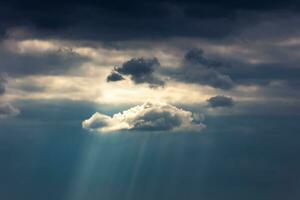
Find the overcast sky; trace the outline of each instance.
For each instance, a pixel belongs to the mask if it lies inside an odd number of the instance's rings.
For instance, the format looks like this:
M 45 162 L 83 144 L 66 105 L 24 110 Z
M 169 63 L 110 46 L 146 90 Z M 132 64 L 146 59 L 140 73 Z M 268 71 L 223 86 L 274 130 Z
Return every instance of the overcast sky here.
M 300 198 L 300 160 L 297 154 L 300 149 L 299 134 L 300 92 L 300 2 L 291 0 L 281 1 L 262 0 L 221 1 L 213 0 L 120 1 L 71 0 L 36 1 L 2 0 L 0 7 L 0 178 L 0 199 L 19 200 L 73 200 L 94 199 L 113 200 L 182 199 L 193 200 L 246 199 L 295 200 Z

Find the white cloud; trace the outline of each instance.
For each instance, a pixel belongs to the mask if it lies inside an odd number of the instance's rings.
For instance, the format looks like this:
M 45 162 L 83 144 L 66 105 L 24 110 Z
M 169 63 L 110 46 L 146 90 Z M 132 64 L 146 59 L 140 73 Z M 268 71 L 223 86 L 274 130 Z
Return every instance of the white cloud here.
M 138 105 L 122 112 L 115 114 L 111 117 L 97 112 L 88 119 L 82 122 L 82 127 L 88 130 L 103 133 L 118 131 L 123 130 L 132 130 L 155 131 L 178 131 L 182 130 L 191 131 L 199 131 L 206 127 L 202 123 L 198 122 L 198 119 L 194 119 L 194 116 L 192 112 L 181 109 L 169 104 L 163 103 L 156 103 L 148 102 L 141 105 Z
M 19 109 L 15 108 L 15 107 L 8 103 L 4 103 L 6 104 L 0 104 L 0 119 L 11 117 L 13 117 L 19 115 L 20 112 Z

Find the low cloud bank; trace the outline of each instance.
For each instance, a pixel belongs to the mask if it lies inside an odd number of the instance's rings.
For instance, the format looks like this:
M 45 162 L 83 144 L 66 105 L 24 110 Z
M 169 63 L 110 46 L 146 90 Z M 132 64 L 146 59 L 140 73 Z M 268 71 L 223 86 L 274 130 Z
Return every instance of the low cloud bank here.
M 82 127 L 90 131 L 94 131 L 98 132 L 103 133 L 113 132 L 122 130 L 135 131 L 184 131 L 182 130 L 191 131 L 199 131 L 206 127 L 200 122 L 198 118 L 194 120 L 194 116 L 192 112 L 181 109 L 169 104 L 163 103 L 155 103 L 147 102 L 142 105 L 138 105 L 122 112 L 113 115 L 112 117 L 107 115 L 103 114 L 97 112 L 87 119 L 82 122 Z

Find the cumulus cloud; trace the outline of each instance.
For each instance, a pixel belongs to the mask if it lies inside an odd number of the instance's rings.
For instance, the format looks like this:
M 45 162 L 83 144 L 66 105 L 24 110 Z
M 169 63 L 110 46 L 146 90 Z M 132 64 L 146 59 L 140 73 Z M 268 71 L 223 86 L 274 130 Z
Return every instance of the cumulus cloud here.
M 13 117 L 19 115 L 20 113 L 19 109 L 15 108 L 15 107 L 8 103 L 4 104 L 0 104 L 0 119 L 11 117 Z
M 131 131 L 135 130 L 148 131 L 178 131 L 182 130 L 191 131 L 198 131 L 202 130 L 206 126 L 199 122 L 199 116 L 195 120 L 192 112 L 181 109 L 169 104 L 163 103 L 155 103 L 147 102 L 142 105 L 138 105 L 122 112 L 113 115 L 112 117 L 107 115 L 96 112 L 91 118 L 87 119 L 82 122 L 82 127 L 87 130 L 101 132 L 111 132 L 123 130 L 127 130 Z
M 155 87 L 158 86 L 162 86 L 164 85 L 164 81 L 163 81 L 158 77 L 154 74 L 156 67 L 157 69 L 160 65 L 160 64 L 157 58 L 153 58 L 149 59 L 145 58 L 132 58 L 131 60 L 127 61 L 124 63 L 119 67 L 115 67 L 111 74 L 107 77 L 107 81 L 118 81 L 123 79 L 122 75 L 126 75 L 129 76 L 132 81 L 137 84 L 147 83 L 151 86 Z
M 207 101 L 209 104 L 209 106 L 214 108 L 219 107 L 232 107 L 234 105 L 234 101 L 233 98 L 225 96 L 223 96 L 217 95 L 219 96 L 215 96 L 208 99 Z

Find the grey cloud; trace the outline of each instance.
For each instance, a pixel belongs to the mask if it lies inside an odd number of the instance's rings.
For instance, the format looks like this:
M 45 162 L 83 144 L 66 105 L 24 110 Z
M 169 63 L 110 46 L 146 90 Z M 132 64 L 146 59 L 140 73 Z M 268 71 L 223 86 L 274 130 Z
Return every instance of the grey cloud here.
M 240 62 L 234 63 L 234 61 L 230 68 L 224 68 L 220 69 L 221 72 L 227 74 L 235 80 L 238 84 L 245 85 L 266 85 L 273 81 L 278 80 L 292 82 L 297 81 L 300 75 L 300 69 L 297 63 L 290 63 L 287 61 L 283 62 L 269 62 L 254 64 L 244 63 Z
M 11 117 L 13 117 L 19 115 L 20 113 L 19 109 L 15 108 L 15 107 L 8 103 L 4 104 L 0 104 L 0 119 Z
M 180 67 L 176 69 L 163 69 L 160 64 L 157 58 L 148 59 L 142 58 L 134 58 L 124 63 L 119 67 L 115 67 L 111 73 L 107 78 L 107 82 L 114 81 L 118 81 L 123 80 L 123 76 L 129 76 L 132 81 L 137 84 L 148 83 L 152 87 L 162 86 L 166 83 L 159 77 L 160 75 L 169 77 L 174 79 L 180 81 L 188 83 L 194 83 L 203 85 L 207 85 L 212 87 L 227 90 L 232 89 L 235 85 L 231 77 L 218 71 L 217 68 L 226 66 L 225 64 L 219 61 L 211 59 L 206 58 L 203 54 L 203 50 L 199 49 L 192 49 L 186 53 L 183 59 Z
M 214 108 L 219 107 L 232 107 L 234 105 L 234 101 L 233 98 L 225 96 L 223 96 L 217 95 L 219 96 L 215 96 L 208 99 L 207 101 L 209 104 L 209 106 Z
M 185 54 L 184 59 L 184 61 L 191 64 L 200 64 L 204 66 L 204 67 L 211 68 L 215 68 L 219 67 L 224 66 L 224 63 L 220 62 L 220 61 L 207 58 L 204 56 L 204 52 L 203 50 L 198 48 L 195 48 L 190 50 Z
M 114 82 L 124 80 L 123 76 L 119 73 L 115 71 L 112 71 L 110 75 L 108 75 L 106 81 L 109 82 Z
M 55 51 L 50 51 L 38 53 L 28 53 L 30 52 L 25 53 L 13 52 L 5 48 L 0 48 L 0 73 L 6 73 L 10 76 L 14 77 L 17 76 L 22 76 L 44 74 L 55 74 L 64 73 L 69 70 L 77 67 L 84 62 L 88 60 L 87 58 L 82 56 L 75 53 L 71 50 L 67 49 L 59 49 Z
M 26 92 L 42 92 L 46 90 L 46 87 L 41 85 L 37 85 L 37 83 L 33 84 L 35 83 L 23 83 L 19 85 L 18 84 L 18 89 Z
M 231 89 L 237 85 L 267 85 L 274 81 L 284 81 L 294 83 L 300 77 L 300 69 L 298 65 L 298 61 L 295 57 L 287 59 L 279 57 L 283 55 L 275 54 L 268 60 L 255 63 L 251 63 L 246 59 L 238 61 L 239 57 L 230 57 L 225 60 L 220 58 L 206 58 L 202 49 L 192 49 L 185 54 L 182 66 L 176 73 L 170 73 L 172 77 L 183 82 L 196 83 L 226 90 Z M 263 55 L 265 50 L 269 53 L 271 47 L 266 45 L 261 54 Z M 289 50 L 282 50 L 278 52 L 285 52 L 284 55 L 288 55 Z M 270 55 L 266 56 L 270 58 Z
M 123 76 L 129 76 L 134 83 L 139 84 L 144 83 L 148 83 L 152 87 L 162 86 L 166 83 L 159 77 L 160 75 L 169 77 L 174 79 L 178 81 L 189 83 L 194 83 L 202 85 L 207 85 L 216 88 L 227 90 L 231 89 L 236 85 L 229 75 L 220 72 L 219 68 L 227 67 L 227 65 L 220 61 L 215 60 L 206 58 L 203 54 L 204 54 L 203 50 L 199 49 L 192 49 L 186 53 L 182 60 L 181 67 L 174 69 L 162 68 L 157 58 L 148 59 L 142 58 L 134 58 L 124 63 L 119 67 L 115 67 L 111 73 L 107 78 L 107 82 L 114 81 L 118 81 L 123 80 Z
M 4 94 L 5 92 L 5 88 L 6 78 L 2 75 L 0 73 L 0 96 Z
M 207 85 L 216 88 L 226 90 L 232 89 L 235 86 L 233 80 L 228 75 L 222 74 L 215 70 L 211 69 L 188 67 L 183 67 L 181 68 L 179 73 L 175 74 L 174 78 L 175 78 L 181 81 L 189 83 L 196 83 L 202 85 Z
M 291 55 L 291 50 L 282 50 L 279 52 L 284 52 L 282 56 L 278 52 L 271 55 L 263 55 L 265 54 L 269 54 L 270 48 L 275 48 L 274 46 L 270 46 L 266 45 L 264 50 L 261 50 L 260 56 L 257 63 L 251 62 L 251 57 L 248 58 L 237 55 L 232 55 L 226 58 L 210 59 L 203 56 L 204 53 L 203 50 L 193 50 L 188 52 L 185 56 L 185 69 L 189 68 L 191 70 L 196 73 L 200 71 L 209 72 L 219 76 L 226 76 L 231 80 L 233 84 L 240 85 L 267 85 L 274 81 L 284 81 L 293 82 L 299 78 L 300 74 L 300 69 L 298 64 L 299 62 L 297 57 Z M 284 55 L 290 54 L 289 57 Z M 255 52 L 255 49 L 250 50 Z M 262 47 L 255 47 L 258 48 L 264 48 Z
M 250 63 L 245 57 L 238 61 L 236 57 L 232 56 L 227 58 L 215 57 L 207 57 L 202 49 L 198 49 L 194 48 L 187 52 L 183 57 L 182 61 L 177 69 L 171 68 L 161 67 L 157 59 L 134 58 L 126 62 L 121 66 L 115 68 L 112 72 L 112 74 L 107 77 L 107 81 L 115 81 L 122 80 L 121 75 L 127 75 L 137 84 L 144 83 L 148 83 L 151 85 L 162 85 L 165 83 L 158 77 L 161 76 L 170 77 L 170 78 L 180 82 L 191 83 L 210 86 L 218 89 L 229 90 L 238 85 L 267 85 L 274 81 L 285 81 L 293 83 L 297 80 L 300 74 L 300 69 L 298 66 L 298 61 L 294 59 L 276 61 L 276 59 L 272 59 L 272 62 L 268 61 L 256 63 Z
M 188 83 L 194 83 L 202 85 L 207 85 L 212 87 L 221 89 L 226 90 L 232 89 L 235 85 L 234 81 L 233 81 L 229 75 L 219 72 L 217 68 L 225 66 L 221 62 L 210 59 L 205 58 L 203 54 L 203 50 L 199 49 L 192 49 L 185 54 L 182 64 L 182 66 L 175 70 L 167 70 L 166 74 L 177 80 Z
M 136 130 L 153 131 L 180 131 L 182 130 L 199 131 L 205 127 L 200 121 L 200 117 L 194 117 L 192 112 L 184 110 L 168 104 L 160 103 L 153 103 L 147 102 L 147 103 L 133 107 L 125 111 L 115 114 L 111 117 L 97 112 L 90 118 L 82 122 L 83 128 L 88 130 L 102 133 L 113 132 L 123 130 L 128 130 L 132 131 Z
M 107 80 L 114 81 L 118 81 L 117 74 L 118 73 L 122 75 L 126 75 L 129 76 L 132 81 L 137 84 L 148 83 L 151 87 L 162 86 L 164 85 L 164 81 L 159 78 L 155 73 L 155 71 L 159 66 L 160 68 L 160 64 L 157 58 L 153 58 L 149 59 L 145 58 L 132 58 L 131 60 L 127 61 L 124 63 L 119 67 L 115 67 L 111 74 L 107 77 Z M 117 78 L 117 80 L 112 80 L 112 78 Z

